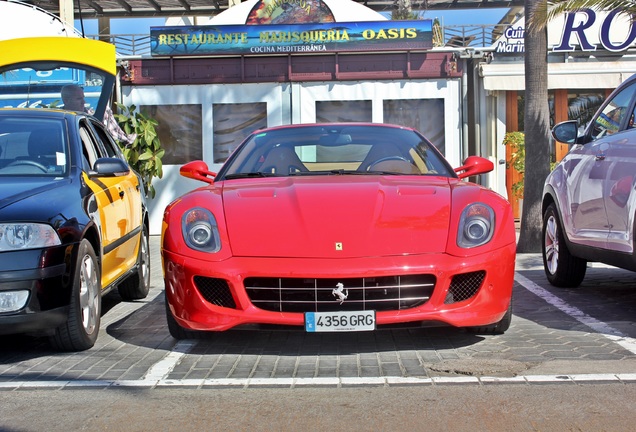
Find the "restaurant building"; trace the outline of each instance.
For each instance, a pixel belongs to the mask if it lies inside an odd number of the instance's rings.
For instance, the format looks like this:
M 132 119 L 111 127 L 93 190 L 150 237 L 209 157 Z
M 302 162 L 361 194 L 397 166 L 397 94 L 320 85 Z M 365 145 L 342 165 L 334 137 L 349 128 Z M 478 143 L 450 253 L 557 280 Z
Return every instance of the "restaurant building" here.
M 392 21 L 358 3 L 342 0 L 272 2 L 252 0 L 233 7 L 202 25 L 188 25 L 184 22 L 151 29 L 152 57 L 127 60 L 121 88 L 123 102 L 127 105 L 133 104 L 159 122 L 159 135 L 166 152 L 163 178 L 156 181 L 157 195 L 151 204 L 151 232 L 158 233 L 162 209 L 179 194 L 198 186 L 197 182 L 179 176 L 179 165 L 194 159 L 204 159 L 215 171 L 248 133 L 260 127 L 288 124 L 338 121 L 395 123 L 417 128 L 435 144 L 456 167 L 466 155 L 462 132 L 465 122 L 461 109 L 467 88 L 462 88 L 462 63 L 456 51 L 434 49 L 433 44 L 433 24 L 430 20 Z
M 285 124 L 339 121 L 387 122 L 413 127 L 423 132 L 456 167 L 469 155 L 481 155 L 495 162 L 495 170 L 477 181 L 509 198 L 518 214 L 517 199 L 511 185 L 520 178 L 506 167 L 510 149 L 504 144 L 506 132 L 523 131 L 524 80 L 524 21 L 522 8 L 512 8 L 500 23 L 477 32 L 450 35 L 433 20 L 389 21 L 387 17 L 350 0 L 247 0 L 212 18 L 168 19 L 165 26 L 151 29 L 149 54 L 121 56 L 118 99 L 126 105 L 133 104 L 158 121 L 159 136 L 166 152 L 163 178 L 153 181 L 158 195 L 150 201 L 152 235 L 160 233 L 163 210 L 170 201 L 200 184 L 179 175 L 180 164 L 202 158 L 215 171 L 246 135 L 256 128 Z M 636 30 L 629 19 L 617 13 L 585 10 L 555 18 L 548 28 L 548 82 L 551 123 L 577 118 L 583 126 L 611 91 L 636 71 Z M 49 18 L 46 34 L 77 36 L 76 32 Z M 567 150 L 567 146 L 554 143 L 554 160 L 559 160 Z M 0 37 L 19 36 L 19 30 L 1 32 Z M 7 1 L 2 7 L 14 7 Z

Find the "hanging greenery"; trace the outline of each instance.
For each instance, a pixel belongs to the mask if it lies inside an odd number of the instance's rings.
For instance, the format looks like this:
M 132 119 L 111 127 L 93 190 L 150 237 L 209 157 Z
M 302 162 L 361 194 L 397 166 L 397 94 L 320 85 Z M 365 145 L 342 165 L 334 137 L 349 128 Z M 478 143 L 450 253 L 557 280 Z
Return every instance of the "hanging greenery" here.
M 162 178 L 163 174 L 163 166 L 162 161 L 165 151 L 162 147 L 155 128 L 159 124 L 156 120 L 146 117 L 142 113 L 137 111 L 135 105 L 128 106 L 115 102 L 121 113 L 114 115 L 121 129 L 128 134 L 136 134 L 136 138 L 132 144 L 126 145 L 120 144 L 123 153 L 129 163 L 140 176 L 144 185 L 146 197 L 154 198 L 156 193 L 155 189 L 152 183 L 153 177 Z

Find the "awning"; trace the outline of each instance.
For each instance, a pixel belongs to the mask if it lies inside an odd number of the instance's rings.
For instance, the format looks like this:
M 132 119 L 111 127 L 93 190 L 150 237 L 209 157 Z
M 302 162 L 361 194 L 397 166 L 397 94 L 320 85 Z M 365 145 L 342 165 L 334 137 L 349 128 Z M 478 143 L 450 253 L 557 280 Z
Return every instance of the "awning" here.
M 590 61 L 583 63 L 548 63 L 548 89 L 583 89 L 614 88 L 636 72 L 636 62 L 624 61 L 605 62 L 597 61 Z M 483 79 L 484 90 L 525 90 L 524 63 L 493 63 L 489 64 L 483 63 L 480 67 L 480 75 Z

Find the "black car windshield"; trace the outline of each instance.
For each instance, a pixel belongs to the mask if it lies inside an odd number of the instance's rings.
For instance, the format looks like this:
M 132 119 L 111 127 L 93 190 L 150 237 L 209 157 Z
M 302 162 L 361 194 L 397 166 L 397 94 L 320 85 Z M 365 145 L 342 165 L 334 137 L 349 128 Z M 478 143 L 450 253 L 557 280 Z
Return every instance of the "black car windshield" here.
M 69 160 L 68 153 L 68 146 L 66 142 L 64 130 L 64 124 L 61 120 L 28 118 L 21 116 L 10 117 L 6 116 L 0 119 L 0 176 L 29 175 L 60 176 L 66 172 Z
M 268 130 L 252 134 L 234 153 L 219 173 L 217 180 L 228 180 L 237 178 L 283 176 L 328 175 L 431 175 L 455 177 L 455 173 L 437 149 L 421 135 L 409 129 L 380 125 L 321 125 L 299 126 Z

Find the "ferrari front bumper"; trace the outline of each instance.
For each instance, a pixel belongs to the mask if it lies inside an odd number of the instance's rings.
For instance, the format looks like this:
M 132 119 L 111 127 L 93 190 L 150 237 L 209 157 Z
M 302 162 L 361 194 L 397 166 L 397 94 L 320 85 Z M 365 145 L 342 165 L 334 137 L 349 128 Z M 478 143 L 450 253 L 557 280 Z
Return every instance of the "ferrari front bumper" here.
M 421 275 L 433 275 L 434 285 L 427 300 L 416 306 L 376 311 L 377 326 L 405 323 L 437 322 L 459 327 L 481 326 L 495 323 L 502 319 L 511 301 L 514 273 L 516 244 L 511 244 L 494 251 L 468 257 L 457 257 L 446 254 L 432 254 L 344 259 L 268 258 L 232 258 L 219 262 L 209 262 L 162 249 L 166 295 L 170 311 L 179 325 L 186 329 L 220 331 L 247 324 L 265 324 L 304 326 L 304 311 L 275 310 L 258 307 L 246 288 L 245 280 L 276 278 L 286 280 L 336 281 L 357 278 L 376 278 Z M 452 291 L 457 275 L 482 273 L 479 285 L 467 298 L 453 299 Z M 214 287 L 202 291 L 202 281 L 214 280 Z M 338 310 L 339 299 L 333 295 L 333 304 L 329 310 Z M 316 311 L 314 305 L 305 312 Z M 360 309 L 366 309 L 367 305 L 361 305 Z

